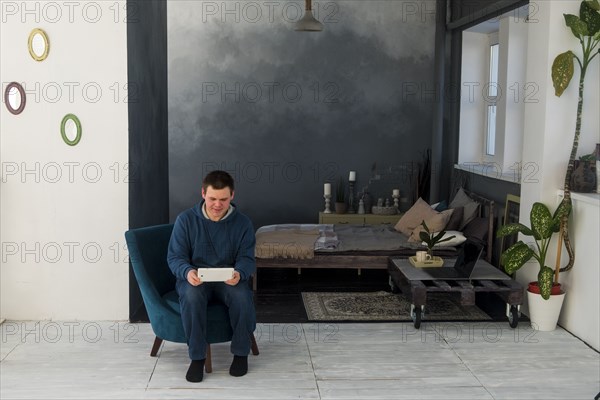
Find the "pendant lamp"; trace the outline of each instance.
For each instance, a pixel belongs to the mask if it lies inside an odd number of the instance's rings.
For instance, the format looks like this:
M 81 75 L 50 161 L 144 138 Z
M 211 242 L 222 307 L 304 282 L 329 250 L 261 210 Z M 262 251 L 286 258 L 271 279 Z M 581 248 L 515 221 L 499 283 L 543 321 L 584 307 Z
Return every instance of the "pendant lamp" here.
M 312 0 L 305 0 L 306 4 L 304 16 L 295 24 L 294 31 L 323 31 L 323 24 L 316 19 L 313 15 L 312 10 Z

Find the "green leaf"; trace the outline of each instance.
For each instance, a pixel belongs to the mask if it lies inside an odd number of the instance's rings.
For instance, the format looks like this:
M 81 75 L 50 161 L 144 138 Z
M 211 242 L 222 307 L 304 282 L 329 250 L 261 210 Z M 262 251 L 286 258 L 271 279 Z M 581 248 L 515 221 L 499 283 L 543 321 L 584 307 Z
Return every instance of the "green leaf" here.
M 437 234 L 438 235 L 433 236 L 432 241 L 434 244 L 440 241 L 445 234 L 447 232 L 443 231 L 442 231 Z
M 545 266 L 540 269 L 540 271 L 538 274 L 538 284 L 540 289 L 540 293 L 543 299 L 547 300 L 550 298 L 553 282 L 553 278 L 554 272 L 550 267 Z
M 568 216 L 570 213 L 572 208 L 571 199 L 563 199 L 555 211 L 552 218 L 553 222 L 553 232 L 558 232 L 560 229 L 560 221 L 563 216 Z
M 600 13 L 598 9 L 594 9 L 594 6 L 598 4 L 597 1 L 593 7 L 592 2 L 582 1 L 580 8 L 580 19 L 586 24 L 588 33 L 586 35 L 593 36 L 600 31 Z
M 555 59 L 552 65 L 552 79 L 556 97 L 560 97 L 569 84 L 574 74 L 574 55 L 570 50 L 566 52 L 559 54 Z
M 441 240 L 437 241 L 436 244 L 442 243 L 453 239 L 457 236 L 453 235 L 451 236 L 450 236 Z
M 431 233 L 429 229 L 424 220 L 422 220 L 421 225 L 422 225 L 426 233 L 429 234 Z
M 430 235 L 423 231 L 420 231 L 419 234 L 419 236 L 421 240 L 429 245 L 430 243 L 430 239 L 431 239 Z
M 588 6 L 594 10 L 599 11 L 600 11 L 600 4 L 598 0 L 586 0 L 585 3 L 587 3 Z
M 523 266 L 526 262 L 530 260 L 534 253 L 532 249 L 523 242 L 519 241 L 513 245 L 503 252 L 500 258 L 500 262 L 504 267 L 507 274 L 511 274 L 515 272 Z
M 560 218 L 565 215 L 569 215 L 572 209 L 572 203 L 570 198 L 568 199 L 564 198 L 561 202 L 555 211 L 553 218 Z
M 553 219 L 551 214 L 547 206 L 542 203 L 537 202 L 533 204 L 530 215 L 530 219 L 535 240 L 550 238 L 554 232 L 553 231 Z
M 520 223 L 511 223 L 513 224 L 508 224 L 501 227 L 499 229 L 497 232 L 497 237 L 501 237 L 518 233 L 521 233 L 527 236 L 533 236 L 533 233 L 530 228 Z
M 577 16 L 572 14 L 563 14 L 565 19 L 566 24 L 571 30 L 574 36 L 580 39 L 584 36 L 588 36 L 588 29 L 587 24 L 583 21 Z

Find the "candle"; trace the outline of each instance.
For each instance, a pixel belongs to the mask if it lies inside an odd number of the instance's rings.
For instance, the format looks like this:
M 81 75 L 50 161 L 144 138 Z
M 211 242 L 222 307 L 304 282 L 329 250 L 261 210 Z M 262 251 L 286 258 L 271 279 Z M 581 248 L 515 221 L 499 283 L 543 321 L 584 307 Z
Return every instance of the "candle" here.
M 331 184 L 329 183 L 325 183 L 324 186 L 324 195 L 331 195 Z
M 393 195 L 395 196 L 399 196 L 399 189 L 393 189 Z
M 349 181 L 354 182 L 356 179 L 356 172 L 354 171 L 350 171 L 349 176 Z

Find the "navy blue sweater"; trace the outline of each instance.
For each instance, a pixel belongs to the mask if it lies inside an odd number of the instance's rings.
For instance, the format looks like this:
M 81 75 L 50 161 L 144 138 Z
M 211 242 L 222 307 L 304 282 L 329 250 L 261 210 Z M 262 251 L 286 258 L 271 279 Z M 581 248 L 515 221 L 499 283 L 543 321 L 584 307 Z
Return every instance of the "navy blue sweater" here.
M 167 260 L 172 273 L 179 279 L 187 280 L 187 275 L 190 270 L 202 267 L 232 267 L 240 273 L 241 280 L 247 280 L 255 271 L 255 237 L 253 225 L 248 217 L 234 209 L 232 213 L 224 219 L 216 222 L 205 217 L 202 211 L 204 201 L 179 214 L 175 222 L 169 245 Z

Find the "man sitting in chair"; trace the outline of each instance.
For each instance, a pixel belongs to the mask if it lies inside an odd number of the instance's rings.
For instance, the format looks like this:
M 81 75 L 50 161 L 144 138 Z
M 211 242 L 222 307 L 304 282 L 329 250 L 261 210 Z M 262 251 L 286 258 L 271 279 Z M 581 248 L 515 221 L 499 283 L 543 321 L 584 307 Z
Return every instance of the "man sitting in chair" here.
M 185 378 L 191 382 L 202 382 L 206 355 L 207 304 L 212 299 L 219 300 L 228 306 L 233 333 L 231 344 L 231 351 L 234 355 L 230 370 L 231 376 L 244 376 L 248 368 L 247 359 L 251 346 L 250 335 L 255 331 L 256 317 L 252 292 L 247 281 L 255 271 L 255 237 L 253 225 L 248 217 L 238 211 L 231 202 L 234 196 L 234 179 L 226 172 L 217 170 L 207 174 L 202 183 L 202 195 L 203 201 L 178 215 L 169 244 L 168 255 L 168 265 L 177 279 L 176 288 L 178 292 L 184 330 L 187 337 L 189 355 L 191 362 Z M 217 268 L 222 267 L 234 267 L 233 277 L 225 282 L 203 282 L 198 275 L 197 267 Z

